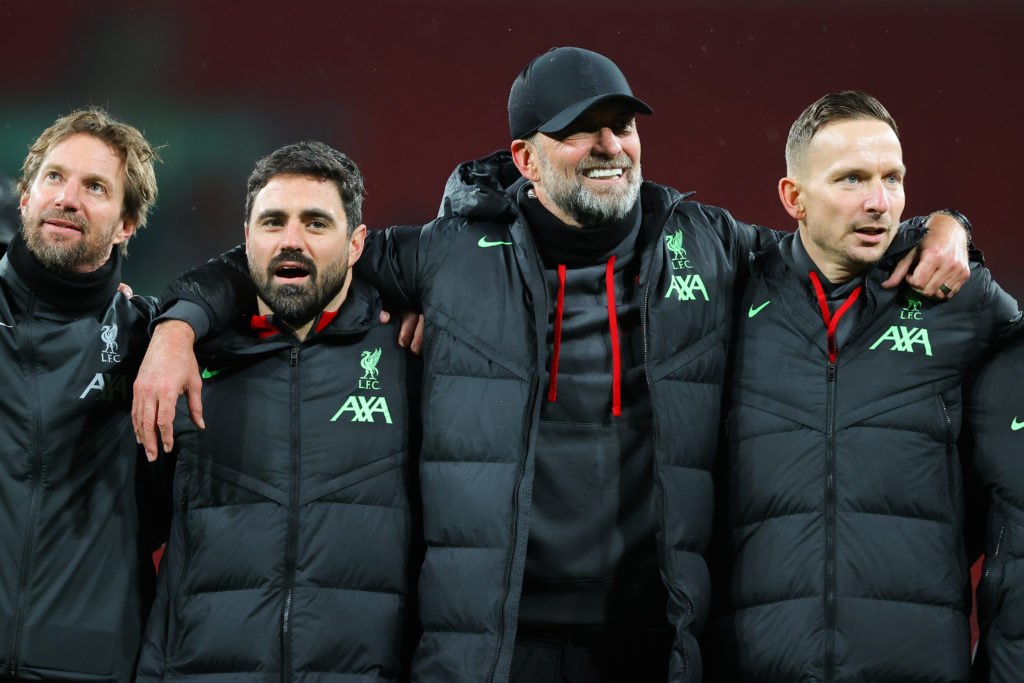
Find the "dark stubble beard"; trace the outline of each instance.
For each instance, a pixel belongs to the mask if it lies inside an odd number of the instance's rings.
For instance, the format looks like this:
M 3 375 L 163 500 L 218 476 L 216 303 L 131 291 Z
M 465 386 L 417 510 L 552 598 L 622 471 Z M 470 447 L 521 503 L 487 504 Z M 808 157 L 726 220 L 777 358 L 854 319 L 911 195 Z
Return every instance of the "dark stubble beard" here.
M 541 152 L 540 157 L 544 187 L 551 200 L 567 215 L 584 227 L 598 227 L 620 220 L 630 213 L 638 198 L 642 176 L 639 162 L 634 164 L 624 152 L 609 159 L 590 156 L 580 161 L 572 178 L 566 178 L 554 170 L 545 154 Z M 601 168 L 623 168 L 627 183 L 620 191 L 612 193 L 595 193 L 586 188 L 578 176 L 583 170 L 596 167 Z
M 107 244 L 91 245 L 88 240 L 94 229 L 86 220 L 76 213 L 53 209 L 43 212 L 37 216 L 27 215 L 24 220 L 22 233 L 29 250 L 46 269 L 59 273 L 65 274 L 78 272 L 85 266 L 95 269 L 100 267 L 105 260 L 106 250 L 111 246 Z M 82 232 L 81 238 L 74 242 L 64 240 L 52 241 L 44 239 L 42 227 L 46 221 L 55 219 L 70 222 L 76 225 Z
M 337 262 L 330 263 L 320 272 L 313 261 L 302 253 L 294 250 L 285 250 L 274 257 L 263 270 L 249 258 L 249 269 L 259 296 L 270 308 L 276 317 L 295 329 L 314 319 L 341 290 L 344 285 L 348 269 L 348 254 L 347 250 Z M 302 284 L 273 284 L 274 271 L 284 262 L 300 263 L 308 273 L 308 280 Z

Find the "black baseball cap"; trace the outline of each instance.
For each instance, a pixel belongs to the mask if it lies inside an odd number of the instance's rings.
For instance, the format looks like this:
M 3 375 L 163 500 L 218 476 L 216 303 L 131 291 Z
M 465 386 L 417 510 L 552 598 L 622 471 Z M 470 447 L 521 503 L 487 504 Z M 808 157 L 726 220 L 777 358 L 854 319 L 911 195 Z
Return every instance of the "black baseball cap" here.
M 510 128 L 512 139 L 524 139 L 536 132 L 551 133 L 564 129 L 588 108 L 599 102 L 611 99 L 622 99 L 632 104 L 638 113 L 649 114 L 653 112 L 650 106 L 634 96 L 625 77 L 614 62 L 600 54 L 577 47 L 556 47 L 531 61 L 515 80 L 510 91 L 508 106 Z

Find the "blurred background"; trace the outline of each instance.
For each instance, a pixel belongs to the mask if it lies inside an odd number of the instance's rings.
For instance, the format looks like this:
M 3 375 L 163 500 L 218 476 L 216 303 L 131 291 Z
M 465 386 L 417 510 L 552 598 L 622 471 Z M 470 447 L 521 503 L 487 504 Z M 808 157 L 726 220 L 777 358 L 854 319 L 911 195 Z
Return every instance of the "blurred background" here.
M 147 228 L 132 243 L 124 277 L 138 293 L 157 294 L 180 271 L 241 241 L 245 179 L 257 158 L 288 142 L 318 138 L 348 153 L 367 175 L 366 223 L 372 228 L 425 221 L 435 215 L 446 178 L 457 163 L 508 146 L 507 94 L 514 77 L 530 59 L 556 45 L 577 45 L 601 52 L 619 63 L 637 95 L 653 106 L 655 115 L 640 119 L 645 177 L 684 190 L 696 190 L 699 201 L 726 207 L 743 220 L 792 229 L 777 199 L 776 182 L 784 174 L 783 149 L 788 126 L 804 107 L 826 92 L 856 87 L 880 98 L 900 124 L 908 176 L 906 217 L 951 205 L 975 221 L 975 236 L 997 278 L 1018 299 L 1024 297 L 1024 269 L 1016 265 L 1022 244 L 1015 196 L 1024 189 L 1022 111 L 1024 0 L 833 1 L 807 0 L 631 0 L 480 2 L 379 0 L 362 3 L 101 0 L 0 0 L 0 55 L 5 66 L 0 87 L 0 172 L 16 178 L 29 143 L 59 115 L 89 104 L 101 105 L 164 146 L 158 174 L 160 200 Z

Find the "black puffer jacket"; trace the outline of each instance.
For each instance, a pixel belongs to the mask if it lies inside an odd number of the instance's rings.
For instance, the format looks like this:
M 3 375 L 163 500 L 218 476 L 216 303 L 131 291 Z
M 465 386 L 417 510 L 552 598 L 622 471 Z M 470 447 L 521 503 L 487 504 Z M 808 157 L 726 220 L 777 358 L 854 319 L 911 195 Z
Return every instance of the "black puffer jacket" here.
M 969 571 L 962 540 L 963 496 L 957 444 L 962 418 L 961 382 L 964 374 L 998 335 L 1008 332 L 1019 321 L 1016 302 L 993 282 L 987 270 L 974 263 L 970 280 L 949 303 L 922 301 L 902 290 L 882 290 L 880 284 L 920 232 L 912 230 L 898 236 L 881 265 L 867 272 L 855 326 L 830 362 L 825 324 L 807 273 L 794 269 L 790 236 L 754 260 L 752 279 L 741 298 L 735 330 L 728 432 L 728 557 L 733 571 L 720 582 L 731 613 L 715 623 L 717 681 L 931 682 L 967 680 L 970 666 Z
M 1024 390 L 1024 338 L 1015 340 L 982 370 L 974 383 L 968 408 L 970 434 L 966 442 L 973 446 L 972 463 L 992 498 L 986 528 L 985 561 L 977 595 L 979 620 L 981 632 L 972 680 L 982 683 L 1018 683 L 1024 675 Z
M 175 480 L 175 505 L 170 540 L 162 560 L 157 597 L 141 657 L 139 680 L 344 682 L 397 680 L 408 663 L 403 661 L 407 625 L 410 543 L 413 536 L 409 485 L 410 443 L 418 430 L 408 396 L 416 394 L 419 368 L 397 344 L 397 328 L 378 324 L 379 302 L 373 289 L 355 278 L 338 316 L 300 342 L 289 332 L 258 338 L 254 330 L 235 328 L 201 346 L 205 431 L 195 429 L 181 405 L 175 429 L 179 451 Z
M 386 296 L 401 298 L 425 313 L 424 435 L 421 474 L 427 552 L 419 583 L 424 632 L 414 662 L 413 680 L 434 683 L 508 681 L 529 530 L 536 439 L 542 392 L 540 377 L 549 360 L 546 339 L 549 311 L 541 261 L 530 231 L 507 190 L 519 177 L 506 151 L 460 166 L 449 181 L 440 218 L 422 228 L 394 228 L 369 235 L 360 266 Z M 705 619 L 709 600 L 709 578 L 702 554 L 710 536 L 712 509 L 711 470 L 717 444 L 719 408 L 731 319 L 735 275 L 758 235 L 751 227 L 738 225 L 726 211 L 690 202 L 674 190 L 646 182 L 641 190 L 642 218 L 637 254 L 641 259 L 643 362 L 652 400 L 655 473 L 659 519 L 658 542 L 661 574 L 668 591 L 667 619 L 677 631 L 669 669 L 672 681 L 700 681 L 703 669 L 695 638 Z
M 131 387 L 148 340 L 146 329 L 155 312 L 155 303 L 137 296 L 130 300 L 116 291 L 120 276 L 117 251 L 99 279 L 80 287 L 63 285 L 29 256 L 22 240 L 19 236 L 0 264 L 0 503 L 0 676 L 57 681 L 129 681 L 132 675 L 153 589 L 154 571 L 150 555 L 161 539 L 148 514 L 160 506 L 150 478 L 152 471 L 135 442 L 130 419 Z

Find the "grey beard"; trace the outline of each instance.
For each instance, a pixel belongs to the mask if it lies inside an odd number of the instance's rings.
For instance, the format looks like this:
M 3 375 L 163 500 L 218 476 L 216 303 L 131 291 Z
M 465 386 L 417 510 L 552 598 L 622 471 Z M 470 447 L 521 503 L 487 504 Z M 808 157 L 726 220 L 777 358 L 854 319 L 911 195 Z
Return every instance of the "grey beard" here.
M 567 215 L 571 217 L 583 227 L 594 227 L 606 225 L 622 219 L 627 216 L 635 204 L 638 198 L 641 179 L 638 173 L 625 193 L 619 196 L 611 197 L 600 197 L 588 191 L 582 186 L 577 186 L 565 196 L 553 199 Z

